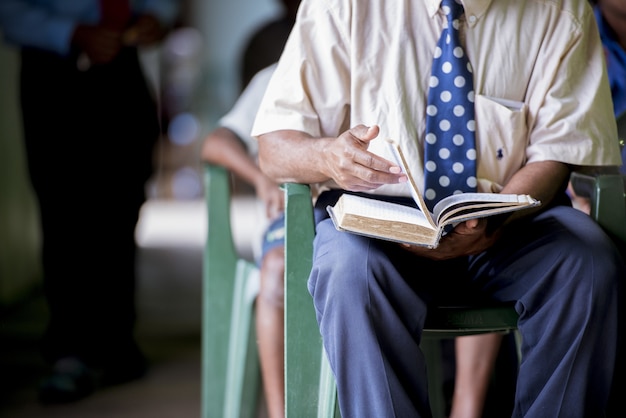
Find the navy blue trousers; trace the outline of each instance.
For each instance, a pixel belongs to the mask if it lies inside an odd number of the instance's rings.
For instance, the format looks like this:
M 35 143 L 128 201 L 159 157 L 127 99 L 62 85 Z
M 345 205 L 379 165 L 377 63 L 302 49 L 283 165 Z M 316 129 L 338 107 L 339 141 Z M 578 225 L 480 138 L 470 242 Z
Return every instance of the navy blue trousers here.
M 513 417 L 600 417 L 604 414 L 614 372 L 618 341 L 618 310 L 621 281 L 626 275 L 623 261 L 612 242 L 593 220 L 581 212 L 566 206 L 553 207 L 534 217 L 509 226 L 497 245 L 485 252 L 468 258 L 439 262 L 420 258 L 404 250 L 396 244 L 337 231 L 325 213 L 323 202 L 316 209 L 317 220 L 313 267 L 308 284 L 313 299 L 325 349 L 337 381 L 339 401 L 342 417 L 430 417 L 425 360 L 420 350 L 421 335 L 429 305 L 446 302 L 514 302 L 520 317 L 518 325 L 522 338 L 522 357 L 517 384 Z

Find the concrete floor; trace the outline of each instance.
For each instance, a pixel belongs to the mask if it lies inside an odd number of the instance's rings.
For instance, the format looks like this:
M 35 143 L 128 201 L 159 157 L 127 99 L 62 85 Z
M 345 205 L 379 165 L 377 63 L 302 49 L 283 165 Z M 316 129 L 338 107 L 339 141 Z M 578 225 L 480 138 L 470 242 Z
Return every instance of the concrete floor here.
M 99 391 L 90 397 L 72 404 L 57 406 L 41 406 L 37 401 L 36 385 L 45 370 L 37 350 L 37 343 L 45 325 L 46 308 L 42 295 L 37 293 L 23 304 L 4 314 L 0 328 L 0 418 L 168 418 L 199 417 L 201 409 L 200 389 L 201 341 L 201 311 L 202 247 L 204 242 L 205 222 L 203 201 L 179 202 L 159 202 L 149 202 L 144 207 L 137 232 L 139 246 L 138 321 L 137 331 L 138 339 L 151 364 L 148 375 L 141 380 Z M 234 233 L 236 245 L 244 255 L 251 256 L 249 236 L 255 225 L 253 204 L 248 201 L 235 207 L 237 219 L 241 219 Z M 261 405 L 260 416 L 265 415 Z

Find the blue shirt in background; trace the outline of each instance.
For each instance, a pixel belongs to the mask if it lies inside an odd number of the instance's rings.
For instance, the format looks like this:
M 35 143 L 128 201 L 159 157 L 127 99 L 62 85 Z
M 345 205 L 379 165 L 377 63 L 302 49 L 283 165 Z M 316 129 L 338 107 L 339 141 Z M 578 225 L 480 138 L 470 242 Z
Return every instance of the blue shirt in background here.
M 615 117 L 623 116 L 626 111 L 626 52 L 618 42 L 616 34 L 603 17 L 598 7 L 595 7 L 595 14 L 602 42 L 605 50 L 607 63 L 607 68 L 614 105 Z
M 626 140 L 626 52 L 617 40 L 617 36 L 614 31 L 605 20 L 597 6 L 595 6 L 594 11 L 605 53 L 609 80 L 614 107 L 614 111 L 618 126 L 618 135 L 621 141 Z M 626 175 L 626 147 L 622 145 L 622 158 L 623 162 L 619 172 Z
M 34 47 L 64 55 L 69 54 L 71 38 L 75 28 L 79 24 L 96 24 L 100 19 L 100 13 L 99 0 L 1 0 L 0 5 L 0 28 L 7 43 L 19 47 Z M 130 0 L 133 14 L 150 13 L 164 24 L 171 25 L 178 16 L 179 0 Z

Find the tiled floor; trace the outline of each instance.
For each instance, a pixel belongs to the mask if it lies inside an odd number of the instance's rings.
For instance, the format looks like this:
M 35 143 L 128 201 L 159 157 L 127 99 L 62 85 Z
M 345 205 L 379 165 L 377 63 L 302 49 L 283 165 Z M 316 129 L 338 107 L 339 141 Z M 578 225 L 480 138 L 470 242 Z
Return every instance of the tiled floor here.
M 200 416 L 201 308 L 202 249 L 205 227 L 203 201 L 186 202 L 149 202 L 144 208 L 137 232 L 138 241 L 140 245 L 138 305 L 139 317 L 137 335 L 151 363 L 149 374 L 142 380 L 103 390 L 88 398 L 70 405 L 43 407 L 36 402 L 36 383 L 45 369 L 38 354 L 36 345 L 45 323 L 45 304 L 40 294 L 2 317 L 0 332 L 0 418 L 7 418 L 195 418 Z M 251 206 L 246 203 L 237 207 L 237 218 L 242 219 L 235 232 L 237 245 L 244 254 L 250 253 L 246 238 L 252 226 L 246 224 L 247 220 L 254 221 Z

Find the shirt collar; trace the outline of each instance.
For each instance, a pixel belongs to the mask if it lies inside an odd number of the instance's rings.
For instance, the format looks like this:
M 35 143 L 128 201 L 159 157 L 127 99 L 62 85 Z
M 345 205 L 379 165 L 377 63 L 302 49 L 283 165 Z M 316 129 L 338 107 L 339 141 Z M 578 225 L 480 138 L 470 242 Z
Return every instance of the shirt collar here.
M 467 16 L 474 16 L 477 18 L 476 21 L 485 13 L 492 1 L 493 0 L 462 0 L 463 5 Z M 438 12 L 441 4 L 441 0 L 425 0 L 428 13 L 431 18 L 434 18 Z

